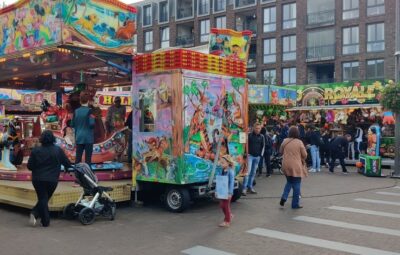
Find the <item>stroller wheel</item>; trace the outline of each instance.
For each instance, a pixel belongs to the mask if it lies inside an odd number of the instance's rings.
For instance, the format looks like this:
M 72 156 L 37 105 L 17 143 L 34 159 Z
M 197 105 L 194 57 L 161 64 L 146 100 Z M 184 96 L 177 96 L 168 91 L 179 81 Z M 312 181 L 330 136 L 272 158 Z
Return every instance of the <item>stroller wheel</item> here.
M 71 220 L 76 216 L 75 211 L 76 208 L 74 203 L 72 203 L 68 204 L 65 208 L 64 206 L 63 214 L 63 217 L 68 220 Z
M 116 204 L 114 202 L 110 202 L 106 204 L 103 209 L 103 216 L 108 218 L 109 220 L 113 221 L 115 219 L 116 211 Z
M 95 211 L 91 208 L 87 207 L 81 210 L 79 214 L 79 218 L 80 222 L 84 225 L 89 225 L 93 223 L 95 219 L 96 213 L 95 215 Z

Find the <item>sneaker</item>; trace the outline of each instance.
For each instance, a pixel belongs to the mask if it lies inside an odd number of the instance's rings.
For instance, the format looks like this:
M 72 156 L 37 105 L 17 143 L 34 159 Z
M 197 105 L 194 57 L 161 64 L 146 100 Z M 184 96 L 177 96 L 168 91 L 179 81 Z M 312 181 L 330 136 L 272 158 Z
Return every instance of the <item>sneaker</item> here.
M 348 175 L 348 172 L 347 171 L 343 171 L 342 174 L 347 175 Z
M 251 190 L 250 188 L 250 194 L 257 194 L 257 193 L 253 187 Z
M 30 216 L 29 220 L 29 224 L 34 227 L 36 226 L 37 221 L 35 216 L 31 213 Z
M 278 203 L 282 206 L 284 206 L 284 205 L 286 201 L 287 200 L 285 200 L 281 198 L 280 203 Z
M 242 191 L 242 196 L 246 196 L 247 195 L 247 191 L 245 190 Z
M 312 168 L 308 171 L 311 173 L 315 173 L 316 171 L 317 170 Z
M 272 175 L 269 174 L 267 174 L 266 177 L 268 178 Z
M 230 223 L 226 222 L 221 222 L 223 223 L 219 224 L 219 227 L 230 227 Z
M 302 209 L 303 207 L 304 206 L 300 206 L 300 205 L 296 207 L 292 207 L 292 209 Z
M 321 172 L 321 169 L 317 169 L 316 172 Z
M 328 168 L 329 168 L 329 164 L 327 163 L 324 165 Z

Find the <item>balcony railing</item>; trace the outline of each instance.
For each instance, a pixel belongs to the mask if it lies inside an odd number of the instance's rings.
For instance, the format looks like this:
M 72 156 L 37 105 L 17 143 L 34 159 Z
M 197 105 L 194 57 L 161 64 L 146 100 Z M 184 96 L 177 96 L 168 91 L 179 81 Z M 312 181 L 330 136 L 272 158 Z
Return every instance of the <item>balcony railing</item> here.
M 193 10 L 192 5 L 186 5 L 182 6 L 179 6 L 177 10 L 177 19 L 183 19 L 193 17 Z
M 333 83 L 335 82 L 334 78 L 323 78 L 319 79 L 312 79 L 308 81 L 308 84 L 318 84 Z
M 167 11 L 165 12 L 161 12 L 159 18 L 159 22 L 168 22 L 169 18 L 168 16 L 168 12 Z
M 255 5 L 256 3 L 256 1 L 254 0 L 235 0 L 235 8 L 238 8 L 246 6 Z
M 307 47 L 307 54 L 306 56 L 307 62 L 316 61 L 331 60 L 335 58 L 335 46 L 334 44 L 332 45 L 328 45 L 311 47 Z
M 247 64 L 247 68 L 255 68 L 256 66 L 256 62 L 257 54 L 255 53 L 250 53 L 248 59 Z
M 176 46 L 185 47 L 193 47 L 194 45 L 194 40 L 193 36 L 178 36 L 176 39 Z
M 214 12 L 224 11 L 226 7 L 225 8 L 226 4 L 225 0 L 215 0 L 214 3 Z
M 209 14 L 210 10 L 210 5 L 208 4 L 199 4 L 198 9 L 199 7 L 198 11 L 198 15 L 204 15 Z
M 312 26 L 319 25 L 317 26 L 326 25 L 333 25 L 335 22 L 335 10 L 327 10 L 329 11 L 324 11 L 320 12 L 312 13 L 307 14 L 307 25 Z

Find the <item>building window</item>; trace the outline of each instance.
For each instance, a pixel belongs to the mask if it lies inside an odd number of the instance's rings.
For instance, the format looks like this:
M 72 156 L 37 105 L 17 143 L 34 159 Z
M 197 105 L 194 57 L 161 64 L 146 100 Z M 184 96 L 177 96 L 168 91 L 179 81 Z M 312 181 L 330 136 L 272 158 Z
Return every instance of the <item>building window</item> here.
M 343 67 L 342 71 L 343 77 L 343 81 L 359 80 L 359 62 L 345 62 L 342 67 Z
M 334 24 L 335 20 L 335 0 L 307 0 L 307 25 L 329 25 Z
M 276 2 L 276 0 L 262 0 L 262 3 L 271 3 Z
M 143 15 L 142 17 L 143 19 L 142 23 L 144 28 L 144 26 L 151 26 L 152 24 L 152 5 L 146 5 L 148 6 L 143 6 Z
M 263 73 L 263 83 L 267 85 L 275 85 L 276 83 L 276 70 L 274 69 L 270 69 L 268 70 L 264 70 Z
M 272 39 L 265 39 L 264 42 L 264 57 L 263 62 L 266 63 L 275 63 L 276 61 L 276 39 L 274 38 L 270 38 Z
M 256 0 L 234 0 L 235 2 L 234 1 L 235 5 L 235 8 L 239 8 L 249 6 L 255 5 L 256 4 Z
M 194 0 L 176 0 L 176 19 L 179 20 L 191 18 L 194 16 Z
M 283 61 L 297 60 L 296 59 L 296 35 L 291 35 L 293 36 L 287 36 L 283 37 L 283 53 L 282 57 Z
M 381 15 L 385 13 L 385 5 L 384 0 L 367 0 L 367 16 Z
M 355 54 L 359 53 L 359 28 L 357 27 L 349 27 L 347 28 L 343 28 L 343 54 Z
M 200 42 L 208 42 L 209 38 L 210 28 L 210 20 L 208 19 L 206 20 L 204 20 L 200 21 Z
M 343 0 L 343 20 L 354 19 L 359 17 L 359 0 Z
M 169 21 L 169 8 L 168 1 L 164 1 L 159 3 L 159 23 L 165 23 Z
M 271 32 L 276 30 L 276 7 L 270 7 L 264 9 L 264 25 L 263 31 L 266 32 Z
M 148 31 L 144 33 L 145 41 L 145 51 L 151 51 L 153 48 L 153 31 Z
M 367 79 L 380 79 L 384 78 L 384 60 L 382 59 L 378 59 L 374 60 L 368 60 L 367 63 Z
M 310 32 L 307 35 L 307 61 L 313 61 L 330 60 L 335 58 L 335 33 L 334 29 L 329 29 L 325 30 L 322 30 Z
M 157 93 L 152 93 L 152 89 L 142 89 L 140 90 L 139 91 L 139 106 L 141 114 L 139 114 L 140 116 L 139 129 L 140 132 L 154 132 L 155 130 L 155 126 L 156 122 L 155 121 L 157 118 Z
M 161 48 L 166 48 L 170 47 L 170 32 L 169 27 L 165 27 L 160 30 L 161 44 Z
M 384 51 L 385 46 L 385 42 L 384 35 L 385 34 L 384 29 L 384 23 L 379 23 L 375 24 L 371 24 L 367 26 L 367 51 L 370 52 Z
M 223 16 L 215 18 L 215 27 L 219 29 L 225 29 L 226 27 L 226 16 Z
M 214 13 L 221 12 L 226 10 L 226 0 L 214 0 Z
M 283 78 L 283 84 L 285 85 L 289 85 L 296 84 L 296 69 L 295 67 L 293 68 L 283 68 L 282 72 Z
M 198 5 L 198 14 L 199 16 L 208 15 L 210 12 L 210 0 L 199 0 L 197 1 Z
M 252 84 L 256 84 L 257 82 L 257 73 L 255 72 L 247 72 L 247 79 L 249 79 L 249 83 Z
M 291 3 L 293 4 L 289 4 L 283 5 L 283 29 L 288 29 L 297 27 L 296 26 L 296 3 Z

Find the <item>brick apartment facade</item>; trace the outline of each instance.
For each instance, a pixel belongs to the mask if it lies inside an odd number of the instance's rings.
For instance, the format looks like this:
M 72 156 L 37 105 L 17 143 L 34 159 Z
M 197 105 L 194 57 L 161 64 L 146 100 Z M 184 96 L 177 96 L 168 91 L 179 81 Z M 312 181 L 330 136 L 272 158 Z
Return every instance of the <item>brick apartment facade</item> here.
M 255 34 L 251 41 L 250 60 L 248 67 L 248 73 L 252 84 L 313 84 L 331 82 L 340 82 L 350 80 L 385 79 L 395 79 L 395 11 L 396 0 L 250 0 L 155 0 L 139 2 L 135 4 L 138 9 L 137 49 L 139 53 L 149 52 L 161 48 L 161 29 L 169 27 L 169 47 L 189 47 L 198 46 L 207 43 L 201 41 L 202 21 L 209 20 L 209 25 L 202 29 L 206 32 L 209 27 L 217 27 L 216 18 L 225 17 L 226 28 L 238 30 L 251 29 Z M 160 23 L 160 3 L 168 3 L 168 13 L 163 12 L 162 18 L 168 17 L 168 22 Z M 286 38 L 288 42 L 295 42 L 289 50 L 284 50 L 283 39 L 287 36 L 292 36 L 291 40 Z M 178 12 L 187 14 L 188 18 L 177 20 Z M 275 23 L 275 29 L 264 30 L 264 25 L 268 25 Z M 264 54 L 276 59 L 272 61 L 264 61 Z M 145 35 L 147 31 L 152 31 L 152 48 L 149 33 L 146 40 Z M 282 60 L 286 53 L 291 56 L 291 60 Z M 275 45 L 263 41 L 267 39 L 275 40 Z M 265 53 L 265 49 L 269 46 L 274 51 Z M 225 5 L 225 10 L 215 13 L 215 9 L 220 9 Z M 348 51 L 346 55 L 343 51 L 344 43 Z M 194 14 L 189 15 L 191 6 Z M 290 54 L 295 44 L 295 51 Z M 200 11 L 206 15 L 198 15 Z M 147 51 L 144 44 L 148 46 Z M 276 17 L 270 19 L 266 17 Z M 145 21 L 148 25 L 144 26 Z

